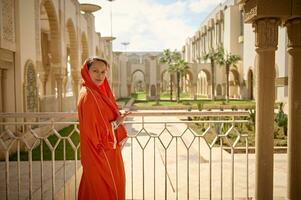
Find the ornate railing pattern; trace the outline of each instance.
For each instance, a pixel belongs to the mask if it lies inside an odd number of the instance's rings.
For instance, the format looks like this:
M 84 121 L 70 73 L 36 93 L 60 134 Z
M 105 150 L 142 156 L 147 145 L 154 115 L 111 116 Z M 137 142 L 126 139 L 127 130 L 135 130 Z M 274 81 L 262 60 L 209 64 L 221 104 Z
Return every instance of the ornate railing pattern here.
M 127 199 L 210 199 L 219 198 L 223 199 L 249 198 L 249 157 L 248 134 L 244 130 L 244 126 L 250 123 L 247 119 L 248 112 L 172 112 L 134 112 L 129 120 L 125 122 L 128 130 L 129 136 L 123 147 L 123 151 L 127 181 Z M 77 191 L 81 169 L 79 153 L 79 131 L 76 113 L 0 113 L 0 124 L 0 179 L 4 184 L 0 188 L 0 196 L 7 199 L 67 199 L 76 198 Z M 196 132 L 191 126 L 197 124 L 200 130 Z M 240 153 L 236 154 L 239 149 Z

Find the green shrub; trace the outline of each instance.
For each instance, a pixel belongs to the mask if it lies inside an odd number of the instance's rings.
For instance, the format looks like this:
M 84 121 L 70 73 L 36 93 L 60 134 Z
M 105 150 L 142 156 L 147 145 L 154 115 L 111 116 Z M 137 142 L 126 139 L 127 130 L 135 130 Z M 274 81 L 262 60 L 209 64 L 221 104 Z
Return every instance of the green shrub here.
M 198 104 L 197 102 L 197 107 L 199 111 L 202 111 L 204 107 L 204 104 L 200 102 Z
M 283 108 L 283 104 L 282 101 L 279 105 L 279 109 L 278 112 L 275 117 L 275 122 L 276 122 L 278 126 L 283 128 L 284 135 L 287 136 L 287 123 L 288 119 L 286 114 L 284 113 Z
M 137 93 L 133 93 L 132 92 L 131 97 L 137 99 L 138 98 L 138 94 Z

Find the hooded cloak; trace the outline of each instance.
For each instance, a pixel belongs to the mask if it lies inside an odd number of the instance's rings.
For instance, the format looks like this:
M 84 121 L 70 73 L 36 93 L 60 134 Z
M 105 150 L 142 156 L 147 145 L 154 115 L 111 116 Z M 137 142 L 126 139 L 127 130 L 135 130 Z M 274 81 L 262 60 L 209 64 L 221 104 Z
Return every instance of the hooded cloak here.
M 83 172 L 78 193 L 78 200 L 125 200 L 125 179 L 124 166 L 121 153 L 121 146 L 122 142 L 127 136 L 126 130 L 123 124 L 119 125 L 117 129 L 113 129 L 111 122 L 117 119 L 120 115 L 116 102 L 106 78 L 102 84 L 98 86 L 94 83 L 90 77 L 87 63 L 81 68 L 81 73 L 83 80 L 83 86 L 80 91 L 78 105 L 78 112 L 80 124 L 80 147 L 81 161 L 83 168 Z

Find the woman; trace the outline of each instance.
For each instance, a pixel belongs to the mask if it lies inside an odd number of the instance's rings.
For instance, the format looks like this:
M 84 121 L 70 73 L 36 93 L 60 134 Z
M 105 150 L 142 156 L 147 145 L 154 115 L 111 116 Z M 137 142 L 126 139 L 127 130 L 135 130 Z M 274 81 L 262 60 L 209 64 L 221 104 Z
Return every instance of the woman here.
M 109 65 L 105 60 L 98 58 L 88 58 L 85 62 L 81 70 L 83 85 L 80 92 L 78 106 L 78 112 L 80 125 L 81 161 L 83 168 L 83 172 L 79 188 L 78 199 L 83 200 L 125 200 L 125 177 L 124 168 L 121 151 L 122 142 L 126 139 L 127 135 L 123 122 L 124 118 L 129 114 L 128 112 L 122 115 L 119 113 L 117 105 L 110 88 L 106 77 Z

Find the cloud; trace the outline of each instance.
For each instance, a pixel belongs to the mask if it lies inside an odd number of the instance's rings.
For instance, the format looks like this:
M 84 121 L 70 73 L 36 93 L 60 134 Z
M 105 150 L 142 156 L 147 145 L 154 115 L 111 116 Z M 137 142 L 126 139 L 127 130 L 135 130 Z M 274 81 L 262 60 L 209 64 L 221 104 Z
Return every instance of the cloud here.
M 160 0 L 117 0 L 112 2 L 112 17 L 113 35 L 117 38 L 114 42 L 114 50 L 125 50 L 125 47 L 120 44 L 123 42 L 127 42 L 131 43 L 127 46 L 127 50 L 132 51 L 161 51 L 166 48 L 175 49 L 180 50 L 184 44 L 187 37 L 191 36 L 196 30 L 200 22 L 201 21 L 191 21 L 191 16 L 192 12 L 204 12 L 202 11 L 213 5 L 217 5 L 217 0 L 176 0 L 168 4 L 164 4 L 160 3 Z M 110 3 L 106 0 L 80 0 L 81 3 L 85 2 L 94 3 L 102 6 L 101 11 L 95 13 L 95 21 L 96 31 L 100 31 L 102 36 L 108 36 L 111 34 L 110 27 Z M 206 8 L 202 8 L 203 4 Z
M 190 1 L 188 6 L 191 11 L 196 13 L 200 13 L 205 12 L 209 10 L 210 12 L 210 8 L 211 8 L 219 4 L 220 2 L 221 4 L 221 0 L 192 0 Z

